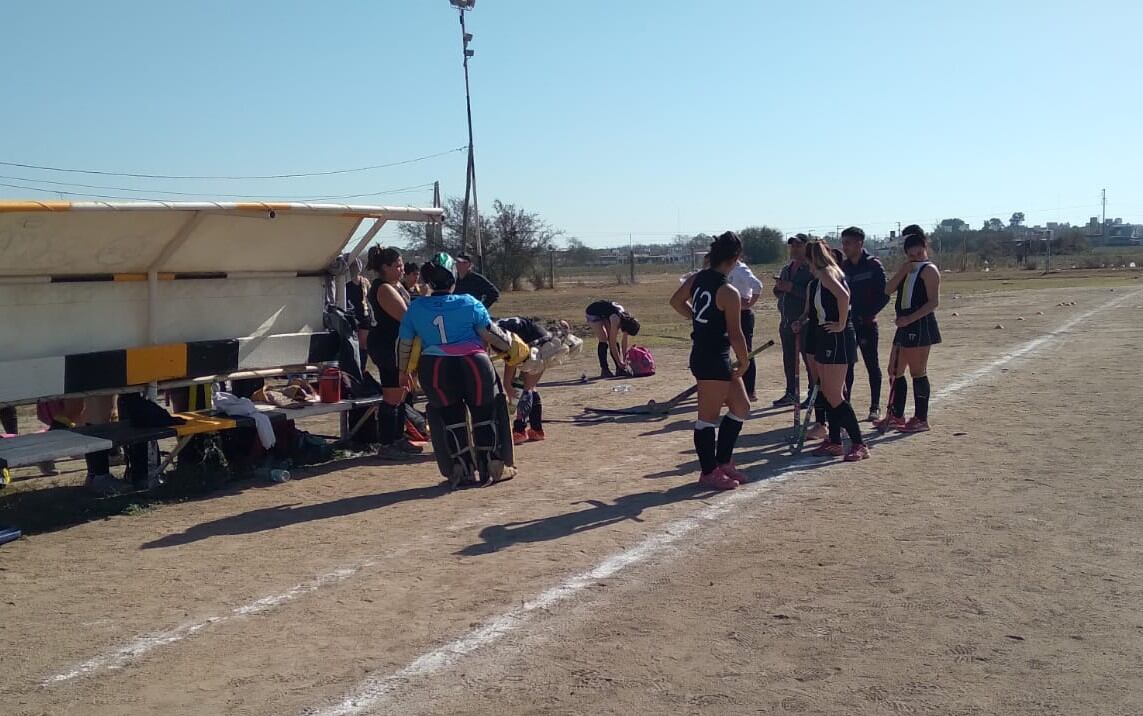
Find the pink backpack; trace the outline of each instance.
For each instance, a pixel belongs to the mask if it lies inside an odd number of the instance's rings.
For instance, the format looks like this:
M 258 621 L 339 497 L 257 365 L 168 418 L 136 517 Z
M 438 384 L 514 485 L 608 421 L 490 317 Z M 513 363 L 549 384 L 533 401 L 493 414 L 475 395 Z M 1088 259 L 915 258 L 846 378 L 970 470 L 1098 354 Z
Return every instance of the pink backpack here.
M 634 377 L 650 376 L 655 374 L 655 361 L 651 352 L 648 348 L 641 346 L 635 345 L 630 347 L 626 355 L 626 359 Z

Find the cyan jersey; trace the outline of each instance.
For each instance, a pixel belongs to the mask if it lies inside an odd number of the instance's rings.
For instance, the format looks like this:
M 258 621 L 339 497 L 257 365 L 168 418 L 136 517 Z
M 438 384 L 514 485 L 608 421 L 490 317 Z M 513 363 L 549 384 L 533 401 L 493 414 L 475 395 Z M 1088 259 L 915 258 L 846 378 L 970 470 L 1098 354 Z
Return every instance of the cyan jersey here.
M 422 355 L 443 356 L 471 355 L 485 350 L 484 342 L 477 331 L 491 324 L 491 318 L 485 307 L 476 299 L 468 295 L 447 294 L 423 297 L 410 304 L 401 322 L 399 334 L 401 339 L 412 340 L 417 337 L 422 340 Z

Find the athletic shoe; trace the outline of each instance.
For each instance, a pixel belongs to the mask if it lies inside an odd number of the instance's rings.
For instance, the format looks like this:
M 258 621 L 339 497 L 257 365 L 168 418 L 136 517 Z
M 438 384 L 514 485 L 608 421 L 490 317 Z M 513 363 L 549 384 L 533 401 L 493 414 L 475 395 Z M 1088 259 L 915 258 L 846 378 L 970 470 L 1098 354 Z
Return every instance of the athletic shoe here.
M 863 444 L 854 444 L 844 458 L 844 461 L 849 462 L 854 462 L 866 459 L 870 457 L 869 449 Z
M 875 407 L 871 407 L 868 414 L 868 419 L 870 423 L 878 423 L 881 419 L 879 408 Z
M 757 402 L 758 400 L 756 393 L 749 393 L 748 396 L 748 401 L 751 402 Z
M 906 423 L 898 428 L 899 432 L 906 433 L 912 433 L 925 432 L 930 430 L 930 427 L 927 421 L 914 416 Z
M 739 484 L 737 481 L 723 473 L 718 467 L 710 472 L 700 475 L 699 482 L 699 486 L 717 490 L 732 490 L 737 488 Z
M 806 399 L 800 404 L 800 408 L 804 410 L 809 409 L 812 407 L 811 401 L 809 396 L 807 395 Z
M 816 422 L 809 427 L 806 433 L 806 440 L 817 440 L 824 439 L 828 436 L 828 431 L 825 425 Z
M 410 421 L 406 421 L 405 436 L 409 441 L 416 443 L 424 443 L 429 442 L 429 438 L 420 432 L 414 424 Z
M 484 483 L 492 484 L 513 479 L 517 474 L 517 467 L 506 465 L 503 461 L 491 458 L 488 462 L 488 473 L 485 477 Z
M 377 453 L 377 457 L 383 460 L 396 461 L 406 461 L 410 458 L 412 454 L 403 450 L 396 444 L 390 445 L 382 445 L 378 447 Z
M 109 474 L 101 475 L 88 475 L 85 481 L 85 489 L 102 496 L 111 496 L 120 494 L 126 492 L 130 489 L 128 485 Z
M 811 453 L 813 456 L 822 457 L 832 456 L 833 457 L 838 457 L 844 454 L 843 446 L 839 443 L 833 443 L 827 438 Z
M 528 442 L 528 437 L 527 433 L 523 432 L 517 432 L 513 431 L 513 445 L 518 446 Z
M 527 440 L 530 442 L 535 442 L 544 441 L 546 438 L 544 431 L 542 429 L 538 430 L 528 427 L 526 434 Z
M 734 480 L 740 484 L 746 484 L 750 480 L 749 476 L 736 468 L 734 461 L 719 466 L 719 470 L 727 477 Z
M 615 375 L 610 368 L 606 368 L 602 370 L 600 375 L 600 379 L 610 379 L 615 377 Z
M 424 452 L 423 446 L 414 444 L 406 438 L 402 438 L 393 445 L 399 450 L 407 454 L 414 455 L 418 455 Z
M 884 418 L 874 423 L 874 427 L 881 432 L 886 432 L 892 429 L 900 430 L 904 428 L 906 424 L 905 420 L 901 417 L 896 416 L 889 412 Z
M 796 398 L 792 395 L 787 393 L 778 399 L 772 402 L 772 407 L 781 407 L 793 405 L 796 401 Z

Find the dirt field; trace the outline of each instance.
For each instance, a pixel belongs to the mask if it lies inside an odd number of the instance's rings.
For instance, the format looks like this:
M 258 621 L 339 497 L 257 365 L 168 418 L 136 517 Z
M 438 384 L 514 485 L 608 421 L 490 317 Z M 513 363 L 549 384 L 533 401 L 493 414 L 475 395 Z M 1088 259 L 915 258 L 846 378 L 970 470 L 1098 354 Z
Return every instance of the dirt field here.
M 447 494 L 439 486 L 433 462 L 397 467 L 362 458 L 302 472 L 285 485 L 240 485 L 209 497 L 38 534 L 0 548 L 0 713 L 24 716 L 47 714 L 469 714 L 474 713 L 1143 714 L 1143 528 L 1143 475 L 1135 449 L 1143 390 L 1135 365 L 1143 336 L 1143 282 L 1124 276 L 1085 285 L 948 285 L 941 317 L 945 343 L 933 352 L 933 433 L 873 440 L 873 459 L 854 465 L 791 457 L 785 445 L 790 413 L 760 408 L 742 435 L 738 463 L 758 480 L 729 495 L 698 491 L 690 431 L 693 405 L 660 421 L 552 422 L 547 443 L 518 448 L 522 477 L 492 488 Z M 627 406 L 667 398 L 689 384 L 678 326 L 660 312 L 648 321 L 661 371 L 655 378 L 562 385 L 592 371 L 593 354 L 548 376 L 543 395 L 548 418 L 569 421 L 587 405 Z M 527 313 L 577 314 L 582 295 L 536 294 Z M 760 360 L 762 398 L 780 393 L 779 354 L 773 349 Z M 773 332 L 772 310 L 759 320 L 763 340 Z M 855 404 L 861 413 L 868 395 L 859 376 Z M 511 296 L 505 309 L 517 310 L 528 296 Z

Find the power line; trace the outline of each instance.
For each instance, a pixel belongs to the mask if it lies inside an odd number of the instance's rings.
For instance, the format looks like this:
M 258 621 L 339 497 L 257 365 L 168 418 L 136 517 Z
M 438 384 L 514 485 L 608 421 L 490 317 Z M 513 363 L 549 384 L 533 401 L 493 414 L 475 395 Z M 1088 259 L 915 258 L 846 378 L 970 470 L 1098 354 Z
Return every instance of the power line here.
M 118 172 L 99 170 L 65 168 L 23 163 L 0 161 L 0 166 L 5 166 L 45 171 L 119 177 L 172 180 L 256 180 L 298 178 L 335 175 L 362 172 L 410 164 L 467 150 L 467 145 L 452 149 L 396 162 L 345 169 L 265 175 L 236 176 L 228 175 L 173 175 Z
M 288 195 L 272 196 L 245 194 L 235 194 L 208 192 L 185 192 L 170 190 L 146 189 L 56 181 L 18 176 L 0 175 L 0 179 L 68 187 L 97 189 L 149 194 L 161 194 L 174 196 L 251 199 L 291 201 L 312 201 L 353 198 L 401 193 L 432 187 L 432 182 L 416 185 L 367 193 L 339 195 L 315 198 L 310 195 Z M 32 187 L 24 187 L 46 192 L 61 193 L 55 189 Z

